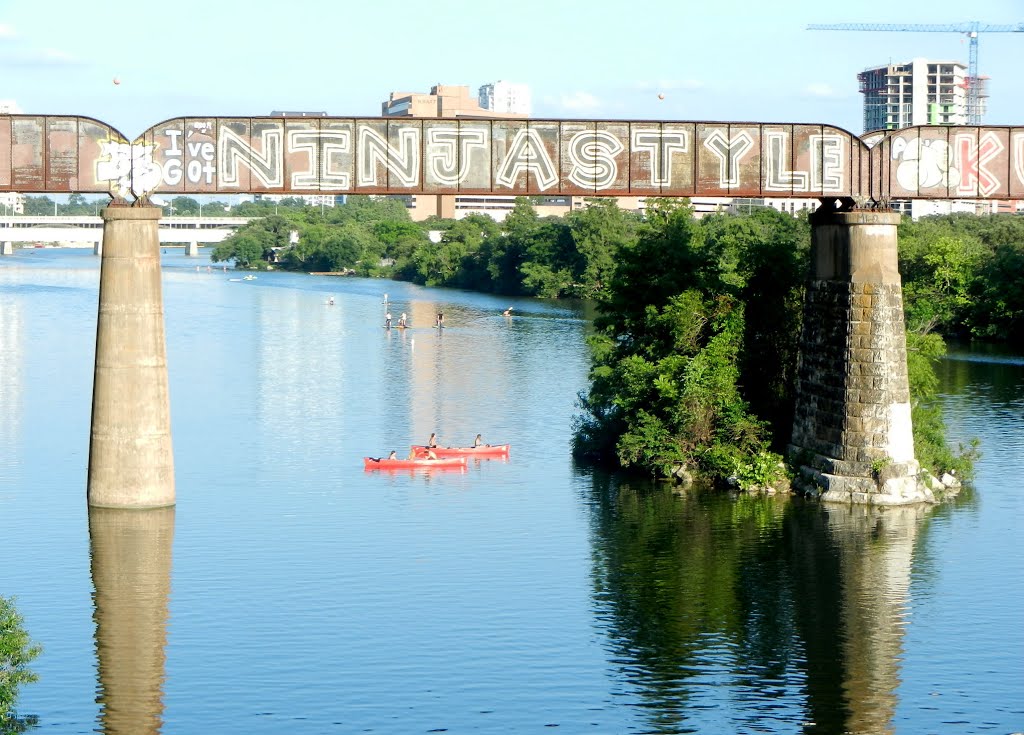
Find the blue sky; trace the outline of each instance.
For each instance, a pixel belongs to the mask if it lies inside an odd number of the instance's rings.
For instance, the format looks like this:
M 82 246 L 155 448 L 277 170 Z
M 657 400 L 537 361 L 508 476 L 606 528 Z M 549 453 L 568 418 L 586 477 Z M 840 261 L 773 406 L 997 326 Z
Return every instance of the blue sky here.
M 109 123 L 131 138 L 164 119 L 183 115 L 258 116 L 276 109 L 325 111 L 336 116 L 378 116 L 381 101 L 393 90 L 426 92 L 435 83 L 479 85 L 502 79 L 531 85 L 535 117 L 576 118 L 711 120 L 829 123 L 860 133 L 862 125 L 856 74 L 866 67 L 922 57 L 968 62 L 968 40 L 957 33 L 830 32 L 804 30 L 809 23 L 1024 23 L 1024 1 L 1010 0 L 964 2 L 911 0 L 875 6 L 805 0 L 745 3 L 650 0 L 632 3 L 565 0 L 457 0 L 366 2 L 299 0 L 283 3 L 180 0 L 110 4 L 57 0 L 0 0 L 0 100 L 15 100 L 25 113 L 88 115 Z M 988 124 L 1024 124 L 1024 33 L 981 33 L 979 71 L 991 78 Z

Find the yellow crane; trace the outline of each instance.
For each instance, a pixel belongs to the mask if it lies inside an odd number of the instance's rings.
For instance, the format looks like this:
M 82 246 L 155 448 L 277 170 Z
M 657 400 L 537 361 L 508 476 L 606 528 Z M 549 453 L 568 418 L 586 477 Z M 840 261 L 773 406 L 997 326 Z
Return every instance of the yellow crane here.
M 807 30 L 930 32 L 960 33 L 969 37 L 969 61 L 966 91 L 968 124 L 980 124 L 980 110 L 979 99 L 981 87 L 978 72 L 978 37 L 980 33 L 1004 32 L 1024 33 L 1024 23 L 1012 24 L 987 24 L 974 21 L 965 23 L 943 24 L 840 23 L 836 24 L 809 24 Z

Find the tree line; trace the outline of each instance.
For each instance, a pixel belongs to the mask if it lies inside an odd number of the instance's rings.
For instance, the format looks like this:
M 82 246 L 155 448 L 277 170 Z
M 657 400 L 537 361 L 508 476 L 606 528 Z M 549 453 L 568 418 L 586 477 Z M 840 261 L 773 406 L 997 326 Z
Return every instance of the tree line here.
M 809 220 L 762 207 L 745 215 L 717 214 L 697 219 L 685 200 L 650 200 L 643 217 L 600 199 L 563 217 L 538 217 L 529 200 L 522 197 L 501 224 L 483 215 L 413 224 L 401 200 L 351 196 L 345 205 L 333 208 L 295 207 L 250 223 L 214 250 L 213 260 L 234 260 L 239 267 L 352 272 L 438 286 L 544 298 L 575 297 L 595 300 L 598 307 L 589 390 L 582 396 L 573 449 L 580 458 L 663 476 L 682 466 L 710 478 L 730 478 L 741 485 L 763 484 L 778 475 L 793 419 L 795 375 L 810 238 Z M 899 229 L 899 259 L 903 280 L 916 450 L 923 465 L 934 472 L 969 471 L 973 450 L 948 447 L 938 402 L 934 366 L 945 350 L 944 337 L 1024 342 L 1024 216 L 955 214 L 902 222 Z

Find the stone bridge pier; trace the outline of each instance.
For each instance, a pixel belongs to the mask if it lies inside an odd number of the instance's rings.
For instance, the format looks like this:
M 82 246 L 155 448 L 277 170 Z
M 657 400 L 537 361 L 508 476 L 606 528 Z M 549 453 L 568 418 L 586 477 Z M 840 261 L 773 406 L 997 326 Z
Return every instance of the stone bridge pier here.
M 901 281 L 898 270 L 897 241 L 898 214 L 878 211 L 837 211 L 828 201 L 811 216 L 812 232 L 811 270 L 805 299 L 796 395 L 796 411 L 789 457 L 798 468 L 797 488 L 827 501 L 890 505 L 933 501 L 932 495 L 918 478 L 920 469 L 914 455 Z

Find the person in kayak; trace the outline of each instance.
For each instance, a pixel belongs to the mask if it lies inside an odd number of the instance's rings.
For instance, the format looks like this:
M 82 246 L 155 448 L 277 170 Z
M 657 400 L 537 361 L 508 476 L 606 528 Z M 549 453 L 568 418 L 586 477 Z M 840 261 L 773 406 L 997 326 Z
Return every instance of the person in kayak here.
M 396 450 L 392 450 L 387 458 L 389 460 L 396 460 L 397 458 L 397 454 Z
M 477 434 L 475 438 L 473 443 L 473 447 L 476 448 L 483 446 L 482 438 L 481 434 Z
M 436 448 L 437 444 L 436 433 L 431 433 L 428 441 L 425 446 L 430 449 Z
M 510 306 L 503 312 L 503 316 L 508 317 L 512 315 L 513 308 L 514 307 Z

